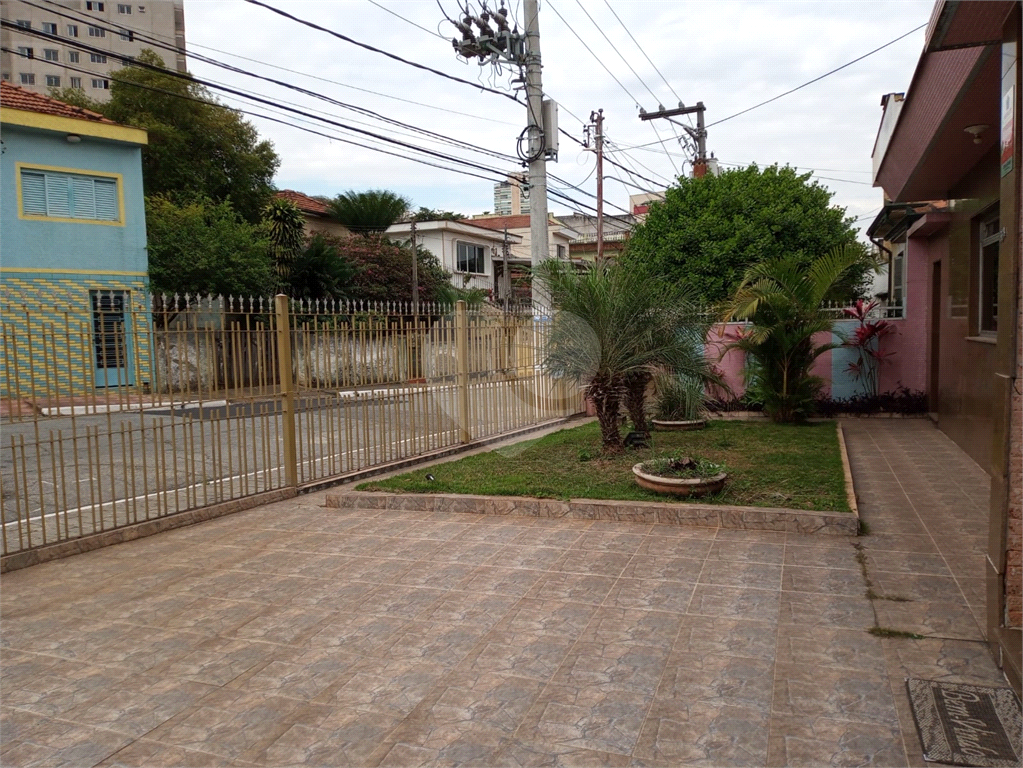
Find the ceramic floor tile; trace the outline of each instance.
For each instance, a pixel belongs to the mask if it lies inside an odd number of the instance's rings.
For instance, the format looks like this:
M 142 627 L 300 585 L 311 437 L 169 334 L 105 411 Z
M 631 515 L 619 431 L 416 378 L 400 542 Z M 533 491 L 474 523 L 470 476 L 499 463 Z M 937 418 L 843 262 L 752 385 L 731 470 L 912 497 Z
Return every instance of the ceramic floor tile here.
M 790 766 L 794 768 L 815 768 L 822 765 L 837 766 L 907 766 L 906 754 L 901 741 L 899 729 L 893 723 L 883 724 L 830 719 L 820 716 L 801 717 L 774 716 L 770 726 L 770 747 L 767 762 L 767 766 Z
M 767 759 L 769 714 L 762 710 L 670 700 L 655 699 L 634 752 L 635 757 L 676 766 L 764 766 Z
M 773 692 L 774 660 L 703 653 L 673 652 L 669 658 L 663 678 L 657 690 L 657 699 L 676 700 L 691 703 L 699 702 L 708 706 L 731 706 L 748 709 L 770 710 Z

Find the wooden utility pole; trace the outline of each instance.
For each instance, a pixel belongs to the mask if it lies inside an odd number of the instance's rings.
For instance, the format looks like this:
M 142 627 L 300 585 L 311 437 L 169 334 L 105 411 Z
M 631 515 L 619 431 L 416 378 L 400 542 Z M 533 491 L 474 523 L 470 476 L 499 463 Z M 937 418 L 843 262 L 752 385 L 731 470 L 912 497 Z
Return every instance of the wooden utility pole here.
M 590 118 L 594 126 L 594 138 L 596 157 L 597 209 L 597 229 L 596 233 L 597 245 L 596 263 L 602 266 L 604 262 L 603 212 L 603 109 L 599 109 L 595 112 L 591 112 Z
M 418 266 L 416 222 L 414 218 L 411 222 L 411 238 L 412 260 L 412 306 L 413 316 L 417 317 L 419 313 Z
M 644 109 L 640 108 L 640 119 L 644 121 L 664 118 L 684 129 L 697 143 L 697 155 L 693 163 L 693 174 L 695 178 L 703 177 L 707 170 L 707 157 L 706 142 L 707 132 L 705 126 L 705 107 L 702 101 L 691 107 L 686 107 L 680 103 L 677 109 L 665 109 L 661 108 L 657 111 L 648 113 Z M 697 114 L 697 125 L 695 129 L 680 122 L 670 119 L 675 116 L 693 114 Z

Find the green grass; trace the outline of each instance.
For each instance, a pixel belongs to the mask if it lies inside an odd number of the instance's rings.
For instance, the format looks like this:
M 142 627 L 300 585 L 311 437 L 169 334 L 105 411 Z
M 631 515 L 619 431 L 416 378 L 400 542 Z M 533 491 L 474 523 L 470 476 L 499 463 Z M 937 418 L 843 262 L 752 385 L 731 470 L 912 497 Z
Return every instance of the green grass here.
M 653 432 L 650 449 L 628 450 L 624 455 L 608 458 L 601 456 L 598 424 L 590 423 L 510 446 L 385 479 L 362 483 L 357 489 L 427 493 L 455 493 L 522 496 L 561 499 L 668 500 L 672 499 L 641 488 L 634 482 L 631 467 L 636 463 L 677 452 L 727 465 L 729 480 L 721 494 L 700 498 L 700 503 L 777 507 L 810 510 L 850 511 L 846 500 L 841 459 L 835 425 L 831 422 L 798 425 L 782 425 L 760 422 L 711 421 L 706 430 L 691 432 Z M 432 482 L 426 479 L 427 473 L 436 477 Z

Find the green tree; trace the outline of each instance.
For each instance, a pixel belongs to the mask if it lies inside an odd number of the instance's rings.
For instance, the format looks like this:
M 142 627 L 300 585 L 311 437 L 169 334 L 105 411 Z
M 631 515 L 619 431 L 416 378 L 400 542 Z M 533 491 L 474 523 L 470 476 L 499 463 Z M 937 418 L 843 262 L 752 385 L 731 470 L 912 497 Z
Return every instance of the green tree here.
M 61 99 L 99 112 L 111 120 L 147 130 L 149 142 L 142 150 L 144 188 L 147 195 L 163 195 L 186 201 L 205 196 L 215 202 L 230 199 L 236 212 L 251 223 L 259 222 L 264 207 L 273 194 L 273 178 L 280 161 L 271 143 L 260 139 L 255 127 L 236 112 L 217 102 L 205 88 L 192 80 L 134 65 L 111 72 L 110 101 L 102 104 L 92 101 L 75 89 L 66 89 L 57 95 Z M 151 50 L 145 48 L 137 58 L 137 63 L 164 68 L 164 60 Z
M 843 208 L 831 206 L 832 192 L 811 180 L 811 174 L 800 174 L 790 167 L 771 166 L 761 169 L 753 164 L 747 168 L 725 171 L 720 176 L 708 175 L 701 178 L 680 178 L 677 185 L 668 189 L 664 200 L 653 204 L 644 222 L 637 226 L 627 246 L 626 262 L 645 264 L 659 274 L 691 285 L 704 303 L 713 304 L 730 299 L 750 265 L 786 257 L 805 265 L 839 247 L 858 250 L 862 258 L 845 273 L 828 298 L 845 302 L 861 296 L 868 286 L 873 265 Z
M 371 235 L 364 237 L 348 237 L 340 238 L 324 236 L 325 242 L 335 250 L 341 259 L 359 271 L 353 276 L 351 292 L 354 298 L 372 301 L 410 302 L 412 298 L 412 250 L 407 245 L 394 243 L 379 235 Z M 450 274 L 443 269 L 438 259 L 427 249 L 420 247 L 417 256 L 418 260 L 417 269 L 420 302 L 444 301 L 451 295 L 448 291 Z
M 274 284 L 274 271 L 268 252 L 268 244 L 260 228 L 241 219 L 228 201 L 215 202 L 202 198 L 186 203 L 179 203 L 165 196 L 156 195 L 146 199 L 146 218 L 150 285 L 153 292 L 159 294 L 199 295 L 268 296 Z
M 458 221 L 465 220 L 467 217 L 463 214 L 450 211 L 443 211 L 420 206 L 417 211 L 410 216 L 411 220 L 419 222 L 448 220 L 446 221 Z
M 588 397 L 593 401 L 600 426 L 603 449 L 606 453 L 617 453 L 624 449 L 618 422 L 620 404 L 631 382 L 644 378 L 643 389 L 653 371 L 668 365 L 679 372 L 702 377 L 710 372 L 703 357 L 697 317 L 684 289 L 677 284 L 654 278 L 645 270 L 616 263 L 582 272 L 562 262 L 549 259 L 536 268 L 536 274 L 545 286 L 555 310 L 544 365 L 556 375 L 565 376 L 582 384 Z M 639 409 L 633 418 L 644 424 L 642 400 L 631 403 Z
M 835 318 L 822 307 L 825 299 L 859 262 L 861 257 L 858 249 L 846 247 L 837 249 L 807 264 L 793 256 L 758 263 L 748 267 L 743 280 L 727 308 L 725 320 L 749 320 L 750 326 L 725 348 L 743 351 L 748 356 L 748 387 L 751 395 L 764 403 L 764 411 L 776 422 L 800 421 L 810 415 L 823 382 L 811 374 L 812 366 L 819 356 L 841 345 L 830 341 Z M 826 333 L 827 342 L 818 343 L 813 337 Z
M 288 282 L 288 295 L 297 299 L 319 300 L 326 299 L 346 299 L 361 298 L 356 292 L 356 280 L 361 268 L 343 257 L 335 246 L 322 234 L 316 233 L 292 262 Z
M 287 290 L 293 264 L 304 249 L 305 243 L 304 225 L 305 221 L 303 214 L 293 202 L 279 198 L 272 198 L 263 210 L 263 224 L 269 244 L 269 254 L 275 268 L 281 290 Z
M 329 212 L 332 218 L 345 226 L 354 233 L 368 235 L 381 233 L 408 214 L 411 203 L 407 198 L 386 190 L 371 190 L 362 192 L 349 191 L 341 194 L 328 203 Z

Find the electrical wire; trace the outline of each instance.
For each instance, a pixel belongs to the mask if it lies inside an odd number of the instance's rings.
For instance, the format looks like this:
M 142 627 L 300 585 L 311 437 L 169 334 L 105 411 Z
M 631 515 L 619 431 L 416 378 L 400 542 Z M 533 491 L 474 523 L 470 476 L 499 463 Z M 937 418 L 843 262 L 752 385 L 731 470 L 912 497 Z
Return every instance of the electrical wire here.
M 921 24 L 913 29 L 866 53 L 828 72 L 787 91 L 743 110 L 709 124 L 707 128 L 711 127 L 752 111 L 782 98 L 840 71 L 902 40 L 927 26 L 926 24 Z
M 450 42 L 448 39 L 439 33 L 429 29 L 411 20 L 373 0 L 368 0 L 369 3 L 413 26 L 414 26 L 424 31 L 433 36 L 440 38 L 446 42 Z
M 522 102 L 514 95 L 457 77 L 407 59 L 359 41 L 311 21 L 301 18 L 263 2 L 259 0 L 245 0 L 247 3 L 264 8 L 274 13 L 297 23 L 330 35 L 336 38 L 420 70 L 426 71 L 449 80 L 504 97 L 521 104 Z
M 609 0 L 604 0 L 605 4 L 628 35 L 633 42 L 660 77 L 665 84 L 681 105 L 682 99 L 647 54 L 643 46 L 639 43 L 611 5 Z M 687 114 L 686 118 L 692 125 L 692 116 Z
M 514 160 L 513 156 L 478 146 L 387 117 L 369 109 L 337 100 L 325 95 L 290 83 L 254 73 L 208 57 L 198 56 L 199 60 L 235 73 L 261 80 L 343 108 L 348 109 L 391 125 L 398 126 L 410 131 L 431 137 L 442 142 L 461 146 L 467 149 L 506 160 Z M 67 40 L 67 44 L 92 51 L 99 51 L 89 46 L 82 45 L 72 40 Z M 51 39 L 61 39 L 56 36 L 32 30 L 22 30 Z M 226 88 L 227 86 L 212 80 L 206 81 L 217 87 Z M 166 48 L 173 48 L 154 40 L 155 45 Z M 241 91 L 235 95 L 254 95 L 250 92 Z M 284 105 L 291 102 L 279 101 Z M 109 28 L 99 27 L 107 32 Z
M 623 62 L 656 102 L 660 101 L 657 96 L 640 76 L 601 27 L 587 10 L 580 0 L 576 0 L 577 4 L 583 12 L 600 33 Z
M 638 108 L 640 105 L 639 101 L 617 77 L 610 70 L 583 39 L 565 19 L 550 0 L 546 3 L 558 17 L 569 31 L 576 37 L 583 46 L 617 84 L 634 102 Z M 247 0 L 254 3 L 257 0 Z
M 30 0 L 21 0 L 24 4 L 70 20 L 86 23 L 109 32 L 118 32 L 122 29 L 131 32 L 140 40 L 180 55 L 184 55 L 205 63 L 216 61 L 195 53 L 193 49 L 199 48 L 264 66 L 270 68 L 322 82 L 396 101 L 473 119 L 507 125 L 518 125 L 510 122 L 464 112 L 404 98 L 334 80 L 306 72 L 292 69 L 236 53 L 190 41 L 187 49 L 147 35 L 147 31 L 128 26 L 104 27 L 96 19 L 78 14 L 72 16 L 73 11 L 57 4 L 52 0 L 44 0 L 45 6 L 36 4 Z

